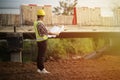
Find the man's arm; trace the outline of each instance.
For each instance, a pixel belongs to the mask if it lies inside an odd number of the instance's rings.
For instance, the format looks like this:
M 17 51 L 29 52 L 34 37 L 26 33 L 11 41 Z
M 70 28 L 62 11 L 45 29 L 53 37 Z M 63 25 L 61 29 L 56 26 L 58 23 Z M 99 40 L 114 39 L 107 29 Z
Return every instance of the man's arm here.
M 39 22 L 37 29 L 38 27 L 38 31 L 41 36 L 46 35 L 58 35 L 60 34 L 56 32 L 56 33 L 51 32 L 47 30 L 44 24 L 40 23 Z
M 48 33 L 47 29 L 46 29 L 44 24 L 40 23 L 39 22 L 37 26 L 39 35 L 43 36 L 48 34 Z

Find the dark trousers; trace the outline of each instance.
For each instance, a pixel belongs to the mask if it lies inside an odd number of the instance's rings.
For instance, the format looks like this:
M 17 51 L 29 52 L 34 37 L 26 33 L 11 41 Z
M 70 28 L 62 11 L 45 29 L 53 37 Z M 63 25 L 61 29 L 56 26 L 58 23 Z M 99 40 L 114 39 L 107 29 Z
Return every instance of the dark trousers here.
M 37 41 L 38 50 L 37 63 L 37 68 L 41 70 L 44 68 L 45 55 L 46 50 L 47 46 L 47 40 L 44 41 L 38 42 Z

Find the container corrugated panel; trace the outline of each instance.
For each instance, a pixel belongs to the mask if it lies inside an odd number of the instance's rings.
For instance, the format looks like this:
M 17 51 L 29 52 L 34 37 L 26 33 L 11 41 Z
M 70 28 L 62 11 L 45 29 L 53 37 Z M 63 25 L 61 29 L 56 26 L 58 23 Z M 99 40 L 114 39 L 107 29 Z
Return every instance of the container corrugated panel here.
M 6 26 L 8 21 L 6 20 L 8 20 L 7 15 L 8 14 L 2 14 L 2 19 L 1 17 L 2 21 L 2 26 Z
M 34 21 L 37 20 L 37 10 L 42 8 L 42 6 L 32 6 L 26 5 L 22 5 L 21 8 L 21 12 L 22 20 L 22 24 L 29 25 L 33 25 Z
M 58 23 L 57 19 L 57 15 L 53 15 L 52 19 L 52 23 L 53 25 L 57 25 L 58 24 L 57 21 Z
M 51 25 L 52 23 L 52 6 L 50 5 L 45 5 L 44 8 L 44 10 L 46 14 L 44 19 L 44 23 L 47 25 Z
M 100 14 L 100 8 L 95 8 L 81 7 L 77 7 L 77 21 L 79 25 L 90 26 L 100 25 L 101 24 L 100 17 L 101 17 Z
M 2 26 L 2 14 L 0 14 L 0 26 Z
M 70 16 L 65 16 L 65 20 L 64 24 L 67 25 L 72 25 L 73 15 L 68 15 Z

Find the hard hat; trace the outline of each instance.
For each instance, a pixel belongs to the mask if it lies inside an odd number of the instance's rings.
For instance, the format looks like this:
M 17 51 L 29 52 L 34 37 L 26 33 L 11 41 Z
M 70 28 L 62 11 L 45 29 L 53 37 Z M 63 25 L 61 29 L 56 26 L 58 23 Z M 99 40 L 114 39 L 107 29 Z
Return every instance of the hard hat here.
M 45 16 L 45 11 L 42 9 L 41 9 L 37 11 L 37 15 Z

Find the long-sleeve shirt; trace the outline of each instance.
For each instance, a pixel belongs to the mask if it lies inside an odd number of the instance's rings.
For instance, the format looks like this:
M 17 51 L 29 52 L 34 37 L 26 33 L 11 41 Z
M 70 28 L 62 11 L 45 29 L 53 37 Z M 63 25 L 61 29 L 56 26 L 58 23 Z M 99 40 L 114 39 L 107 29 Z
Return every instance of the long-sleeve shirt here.
M 39 22 L 37 26 L 39 35 L 41 36 L 48 35 L 48 32 L 45 26 L 42 22 Z

